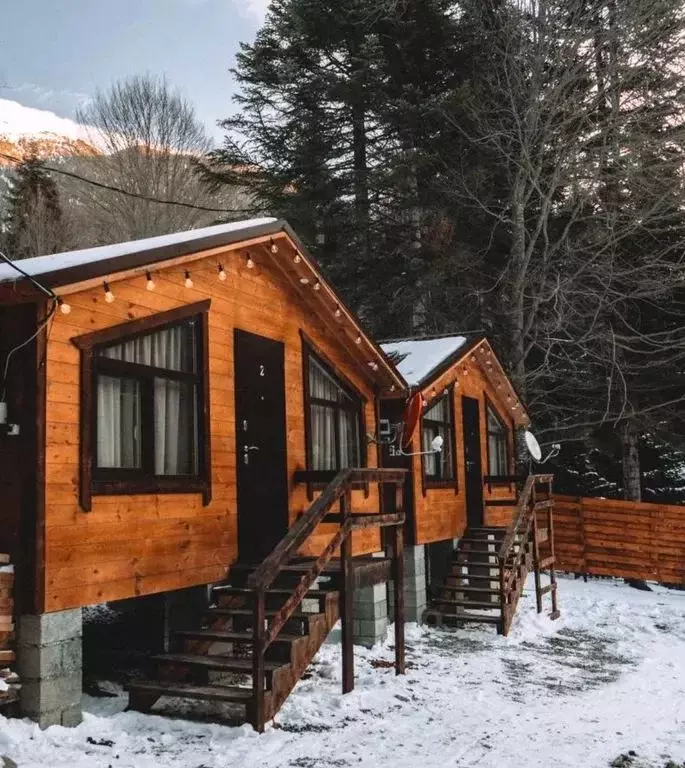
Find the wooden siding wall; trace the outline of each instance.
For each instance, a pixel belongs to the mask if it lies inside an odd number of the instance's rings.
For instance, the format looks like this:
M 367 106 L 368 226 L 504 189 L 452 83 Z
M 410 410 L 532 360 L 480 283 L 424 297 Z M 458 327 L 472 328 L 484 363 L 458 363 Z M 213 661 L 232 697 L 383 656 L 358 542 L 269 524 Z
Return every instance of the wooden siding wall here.
M 486 396 L 496 408 L 510 429 L 510 460 L 513 456 L 514 425 L 511 418 L 511 410 L 486 378 L 474 355 L 445 372 L 438 380 L 424 391 L 424 397 L 429 402 L 447 387 L 453 386 L 458 488 L 426 488 L 423 493 L 422 457 L 414 457 L 413 464 L 415 495 L 415 514 L 417 537 L 417 545 L 460 537 L 466 528 L 466 488 L 462 412 L 462 395 L 478 399 L 480 411 L 481 451 L 483 476 L 488 474 L 486 415 Z M 508 525 L 512 518 L 514 507 L 485 507 L 484 524 L 488 526 Z M 515 498 L 515 488 L 492 487 L 491 492 L 484 486 L 484 499 L 496 499 Z M 419 450 L 421 437 L 417 434 L 414 441 L 414 450 Z M 513 463 L 509 470 L 513 471 Z
M 555 544 L 557 568 L 573 572 L 597 575 L 649 580 L 672 584 L 685 584 L 685 506 L 651 504 L 605 499 L 556 496 L 554 514 Z
M 365 413 L 367 431 L 375 430 L 375 411 L 372 386 L 359 376 L 360 363 L 352 360 L 336 341 L 335 333 L 304 308 L 294 289 L 271 270 L 266 252 L 250 249 L 258 268 L 249 271 L 245 266 L 246 252 L 237 250 L 209 257 L 190 266 L 194 287 L 184 287 L 184 266 L 170 267 L 154 273 L 155 291 L 147 291 L 145 274 L 110 282 L 116 301 L 106 304 L 102 285 L 65 297 L 72 308 L 70 315 L 57 314 L 50 330 L 47 352 L 45 575 L 43 610 L 52 611 L 207 583 L 222 579 L 237 555 L 236 469 L 233 370 L 233 328 L 238 327 L 285 343 L 286 409 L 289 477 L 305 466 L 305 449 L 301 328 L 367 398 Z M 72 337 L 210 297 L 209 329 L 211 445 L 213 498 L 209 506 L 203 507 L 201 494 L 125 496 L 94 496 L 92 512 L 82 512 L 78 502 L 79 416 L 79 351 L 71 342 Z M 379 549 L 378 533 L 371 531 L 355 533 L 354 552 L 370 552 Z M 289 507 L 291 521 L 308 506 L 305 488 L 291 485 Z M 377 492 L 373 488 L 368 498 L 355 491 L 354 509 L 360 511 L 378 510 Z M 322 547 L 329 534 L 323 527 L 317 533 L 315 547 Z M 217 279 L 217 264 L 222 263 L 229 277 L 225 283 Z M 369 446 L 369 466 L 377 466 L 377 451 Z

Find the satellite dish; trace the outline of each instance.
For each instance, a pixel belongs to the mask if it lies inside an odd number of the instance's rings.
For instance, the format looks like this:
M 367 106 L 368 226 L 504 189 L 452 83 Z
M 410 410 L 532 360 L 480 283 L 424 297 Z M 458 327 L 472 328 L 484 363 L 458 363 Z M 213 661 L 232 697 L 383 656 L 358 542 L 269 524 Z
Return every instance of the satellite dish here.
M 437 435 L 431 442 L 431 449 L 435 452 L 441 452 L 443 447 L 444 441 L 443 437 L 441 435 Z
M 533 459 L 538 462 L 542 459 L 542 451 L 538 441 L 535 436 L 531 431 L 525 430 L 524 437 L 526 446 Z

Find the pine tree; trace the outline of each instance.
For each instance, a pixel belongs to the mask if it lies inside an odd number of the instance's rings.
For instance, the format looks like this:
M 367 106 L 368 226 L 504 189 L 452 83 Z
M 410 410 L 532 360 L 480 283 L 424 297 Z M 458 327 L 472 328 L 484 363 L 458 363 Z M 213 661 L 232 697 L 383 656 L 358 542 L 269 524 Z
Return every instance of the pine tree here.
M 44 162 L 35 156 L 29 156 L 17 168 L 12 178 L 5 222 L 5 238 L 10 257 L 14 259 L 20 259 L 57 252 L 68 246 L 58 189 L 52 177 L 46 169 Z

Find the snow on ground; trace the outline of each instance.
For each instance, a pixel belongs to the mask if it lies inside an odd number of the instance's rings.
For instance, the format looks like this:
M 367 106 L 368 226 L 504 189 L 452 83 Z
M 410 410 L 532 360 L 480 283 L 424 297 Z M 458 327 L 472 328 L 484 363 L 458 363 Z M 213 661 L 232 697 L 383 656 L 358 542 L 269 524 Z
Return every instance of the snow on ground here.
M 300 683 L 266 733 L 260 737 L 249 728 L 121 712 L 126 698 L 87 700 L 84 724 L 75 729 L 53 727 L 43 732 L 27 721 L 0 719 L 0 754 L 8 755 L 22 768 L 34 766 L 207 768 L 255 766 L 302 768 L 478 766 L 482 768 L 537 767 L 601 768 L 633 749 L 637 757 L 626 757 L 621 766 L 663 768 L 671 758 L 678 767 L 685 763 L 685 593 L 655 587 L 651 593 L 637 591 L 617 581 L 577 581 L 560 578 L 561 619 L 555 622 L 536 614 L 533 587 L 529 584 L 508 639 L 497 636 L 492 628 L 442 629 L 407 627 L 407 675 L 401 678 L 377 662 L 393 659 L 392 632 L 384 645 L 371 650 L 355 648 L 356 689 L 345 697 L 341 695 L 340 647 L 333 642 L 324 646 L 311 669 L 312 675 Z

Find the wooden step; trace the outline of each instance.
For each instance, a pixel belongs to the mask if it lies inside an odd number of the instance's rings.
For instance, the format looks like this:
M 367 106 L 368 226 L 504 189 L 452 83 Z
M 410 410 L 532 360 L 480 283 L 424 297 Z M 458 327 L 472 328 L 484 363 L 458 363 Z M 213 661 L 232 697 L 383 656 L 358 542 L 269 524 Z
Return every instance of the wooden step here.
M 159 681 L 134 681 L 127 686 L 127 690 L 134 693 L 147 694 L 204 700 L 208 700 L 239 703 L 249 703 L 254 696 L 251 689 L 232 686 L 198 685 L 190 683 Z
M 453 574 L 447 578 L 452 578 L 467 579 L 470 581 L 478 581 L 497 582 L 499 579 L 499 575 L 491 576 L 493 575 L 481 575 L 466 573 L 467 574 L 462 573 L 458 574 Z
M 205 613 L 210 617 L 222 617 L 229 618 L 233 616 L 249 617 L 254 615 L 254 610 L 247 608 L 233 608 L 211 607 Z M 289 620 L 307 620 L 322 614 L 319 612 L 296 612 L 290 615 Z M 266 610 L 264 615 L 268 618 L 273 618 L 280 612 L 277 610 Z
M 460 586 L 442 585 L 436 588 L 437 590 L 441 590 L 453 592 L 465 592 L 483 594 L 488 594 L 499 595 L 500 590 L 497 588 L 474 587 L 467 585 Z
M 551 556 L 544 559 L 539 562 L 539 569 L 546 569 L 555 564 L 555 556 Z
M 179 638 L 195 640 L 202 640 L 214 642 L 243 642 L 251 643 L 253 638 L 252 632 L 229 631 L 225 630 L 199 629 L 201 630 L 184 630 L 175 632 L 174 635 Z M 273 643 L 290 643 L 302 639 L 303 635 L 296 635 L 280 633 Z
M 501 615 L 484 615 L 468 613 L 449 613 L 441 612 L 442 619 L 449 619 L 459 621 L 464 621 L 482 623 L 499 624 L 501 621 Z
M 254 589 L 247 587 L 237 587 L 229 585 L 218 585 L 213 588 L 213 593 L 232 596 L 248 597 L 255 594 Z M 312 589 L 307 592 L 305 599 L 309 599 L 322 598 L 329 594 L 333 594 L 338 592 L 338 590 Z M 266 596 L 283 596 L 287 597 L 293 594 L 294 589 L 289 589 L 283 588 L 281 589 L 270 589 L 265 592 Z
M 550 584 L 541 588 L 540 591 L 540 595 L 544 595 L 556 590 L 557 589 L 557 585 L 555 582 L 554 584 Z
M 238 658 L 226 655 L 206 655 L 186 653 L 170 653 L 168 654 L 159 654 L 151 657 L 152 661 L 159 663 L 199 667 L 219 671 L 251 673 L 253 668 L 252 658 Z M 266 671 L 273 671 L 287 665 L 280 662 L 265 660 L 264 667 Z
M 490 602 L 480 602 L 465 600 L 446 599 L 446 600 L 438 598 L 434 602 L 444 605 L 466 607 L 477 609 L 483 609 L 500 610 L 501 608 L 500 604 L 496 602 L 488 603 Z

